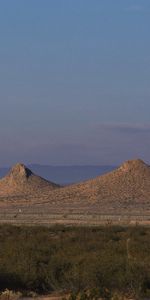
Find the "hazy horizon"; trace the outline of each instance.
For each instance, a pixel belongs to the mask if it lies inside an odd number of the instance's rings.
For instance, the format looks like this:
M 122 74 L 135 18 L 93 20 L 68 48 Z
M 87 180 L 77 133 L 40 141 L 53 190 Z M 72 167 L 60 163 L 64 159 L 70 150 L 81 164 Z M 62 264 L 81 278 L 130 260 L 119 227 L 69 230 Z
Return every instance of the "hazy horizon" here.
M 18 162 L 12 165 L 0 165 L 0 168 L 8 168 L 6 169 L 10 168 L 19 163 L 20 164 L 22 164 L 26 166 L 27 167 L 37 166 L 42 167 L 50 167 L 55 168 L 60 167 L 64 168 L 79 167 L 79 168 L 82 167 L 105 167 L 109 166 L 113 167 L 117 167 L 117 165 L 103 164 L 76 164 L 69 165 L 69 164 L 64 165 L 58 164 L 60 165 L 56 164 L 55 165 L 53 164 L 47 164 L 31 163 L 26 163 L 26 164 L 23 162 Z
M 33 0 L 27 1 L 12 0 L 2 0 L 0 6 L 0 31 L 1 35 L 0 58 L 0 139 L 1 143 L 0 156 L 0 166 L 10 166 L 18 162 L 28 164 L 57 165 L 118 165 L 129 159 L 140 158 L 147 162 L 150 161 L 150 120 L 149 116 L 150 106 L 150 89 L 149 85 L 150 71 L 150 40 L 149 36 L 150 20 L 150 0 L 116 0 L 112 1 L 68 0 Z
M 63 166 L 51 166 L 41 165 L 35 164 L 37 165 L 26 165 L 33 173 L 42 177 L 52 182 L 54 182 L 61 185 L 65 185 L 73 183 L 75 183 L 87 180 L 102 175 L 111 171 L 116 167 L 114 166 Z M 0 179 L 7 175 L 9 171 L 13 168 L 9 167 L 5 167 L 1 168 L 0 166 Z

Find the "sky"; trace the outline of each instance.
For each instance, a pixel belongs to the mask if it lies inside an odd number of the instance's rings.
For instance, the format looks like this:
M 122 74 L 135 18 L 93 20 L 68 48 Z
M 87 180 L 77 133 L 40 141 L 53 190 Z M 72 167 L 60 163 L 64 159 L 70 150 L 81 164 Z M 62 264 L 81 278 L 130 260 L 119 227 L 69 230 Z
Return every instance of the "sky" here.
M 93 165 L 120 164 L 125 160 L 139 157 L 150 163 L 150 39 L 149 35 L 150 23 L 150 0 L 144 0 L 12 0 L 0 0 L 0 142 L 0 166 L 9 166 L 17 162 L 46 164 L 51 165 Z

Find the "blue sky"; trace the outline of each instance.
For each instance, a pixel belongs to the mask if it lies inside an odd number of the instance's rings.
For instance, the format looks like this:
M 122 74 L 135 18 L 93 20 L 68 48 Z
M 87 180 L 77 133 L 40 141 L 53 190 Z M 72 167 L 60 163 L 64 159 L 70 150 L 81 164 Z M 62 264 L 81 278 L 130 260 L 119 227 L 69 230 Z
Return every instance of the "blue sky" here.
M 9 165 L 20 161 L 25 163 L 58 164 L 64 165 L 77 164 L 118 164 L 127 159 L 141 157 L 150 163 L 150 40 L 149 36 L 150 20 L 150 0 L 24 0 L 0 0 L 0 7 L 0 138 L 1 142 L 0 153 L 0 166 Z

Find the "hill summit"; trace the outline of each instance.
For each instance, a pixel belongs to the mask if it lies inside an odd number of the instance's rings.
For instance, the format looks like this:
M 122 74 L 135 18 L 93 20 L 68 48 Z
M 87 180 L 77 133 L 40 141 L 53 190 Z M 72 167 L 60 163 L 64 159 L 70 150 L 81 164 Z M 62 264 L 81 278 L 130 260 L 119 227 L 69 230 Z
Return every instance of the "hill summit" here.
M 25 165 L 21 163 L 17 163 L 16 165 L 12 167 L 8 175 L 7 174 L 7 178 L 12 178 L 12 180 L 17 180 L 15 181 L 20 180 L 18 181 L 22 180 L 26 180 L 31 176 L 33 175 L 32 171 L 25 166 Z
M 140 159 L 136 159 L 134 160 L 129 160 L 125 162 L 120 166 L 120 170 L 128 172 L 129 171 L 133 171 L 131 172 L 137 171 L 141 172 L 145 169 L 148 168 L 149 170 L 149 166 L 142 160 Z
M 58 185 L 52 182 L 46 180 L 35 174 L 23 164 L 19 163 L 16 164 L 16 165 L 12 167 L 7 175 L 0 180 L 0 196 L 10 196 L 25 195 L 29 195 L 47 192 L 59 187 Z

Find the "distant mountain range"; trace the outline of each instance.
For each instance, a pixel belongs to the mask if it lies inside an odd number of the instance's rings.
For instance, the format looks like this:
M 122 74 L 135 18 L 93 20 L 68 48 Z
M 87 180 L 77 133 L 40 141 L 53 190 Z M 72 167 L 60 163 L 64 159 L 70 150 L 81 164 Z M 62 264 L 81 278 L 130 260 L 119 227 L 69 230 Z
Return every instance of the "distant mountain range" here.
M 36 174 L 48 180 L 56 183 L 61 185 L 65 185 L 75 183 L 94 178 L 95 177 L 106 173 L 111 171 L 116 168 L 115 167 L 115 166 L 106 165 L 102 166 L 82 165 L 84 166 L 51 166 L 45 165 L 31 164 L 27 166 L 27 167 L 33 171 Z M 0 178 L 4 177 L 8 172 L 10 168 L 4 167 L 0 169 Z

